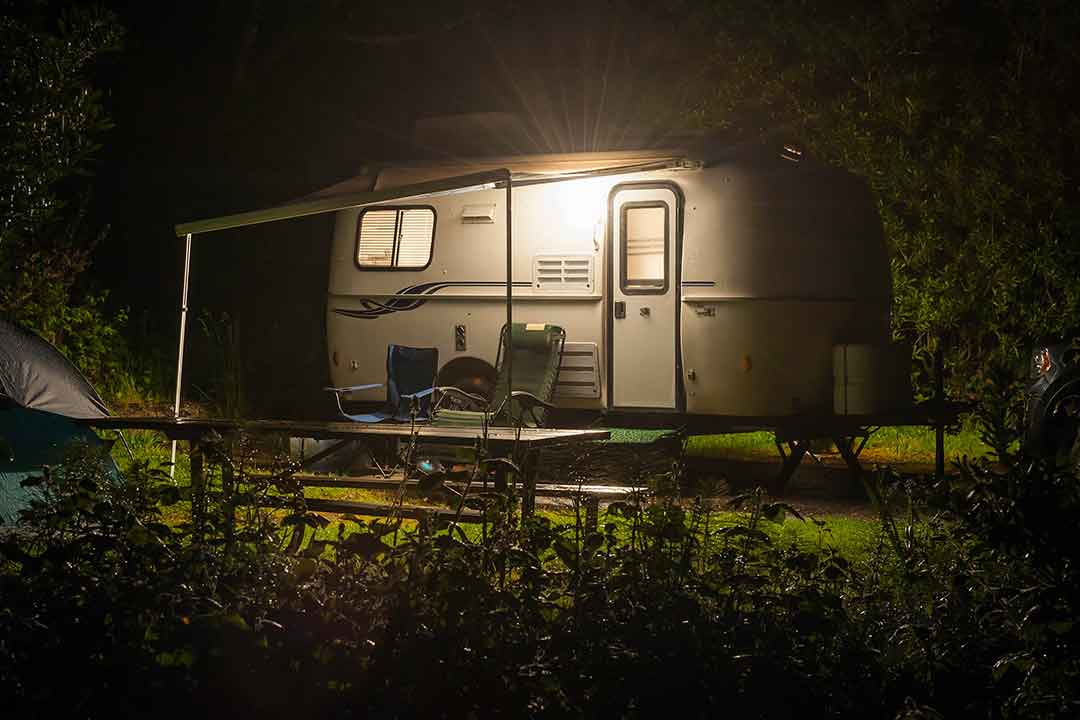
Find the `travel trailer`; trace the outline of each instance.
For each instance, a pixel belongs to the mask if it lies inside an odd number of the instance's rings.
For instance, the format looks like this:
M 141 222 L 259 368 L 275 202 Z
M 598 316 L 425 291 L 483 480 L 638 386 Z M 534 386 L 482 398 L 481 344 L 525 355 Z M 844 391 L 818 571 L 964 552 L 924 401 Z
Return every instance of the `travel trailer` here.
M 175 233 L 186 238 L 174 415 L 179 416 L 192 239 L 205 233 L 320 214 L 334 214 L 326 303 L 326 349 L 331 383 L 340 388 L 382 381 L 389 344 L 438 349 L 438 383 L 482 392 L 493 389 L 501 326 L 508 322 L 557 324 L 566 332 L 551 424 L 601 423 L 610 426 L 683 427 L 693 434 L 773 429 L 784 464 L 772 487 L 781 492 L 814 438 L 831 438 L 857 478 L 859 454 L 875 426 L 932 424 L 936 429 L 936 468 L 944 475 L 944 427 L 962 409 L 943 398 L 941 362 L 937 362 L 935 402 L 912 405 L 910 351 L 890 341 L 891 274 L 889 257 L 874 200 L 865 183 L 848 173 L 815 162 L 795 149 L 760 146 L 736 151 L 649 150 L 483 158 L 441 163 L 393 163 L 369 169 L 356 177 L 286 205 L 181 224 Z M 345 401 L 376 407 L 385 401 L 382 387 L 345 393 Z
M 844 417 L 845 432 L 868 425 L 896 424 L 911 405 L 910 354 L 890 344 L 891 275 L 888 254 L 874 200 L 865 184 L 851 174 L 814 162 L 795 149 L 760 146 L 736 151 L 649 150 L 485 158 L 438 163 L 386 164 L 297 201 L 277 207 L 178 225 L 176 234 L 187 239 L 175 410 L 179 411 L 191 238 L 207 232 L 331 212 L 335 215 L 326 301 L 326 347 L 331 382 L 338 388 L 382 381 L 388 344 L 438 348 L 440 361 L 438 383 L 482 391 L 493 388 L 500 329 L 508 321 L 560 325 L 567 335 L 554 399 L 560 409 L 610 424 L 686 425 L 706 430 L 791 427 L 799 419 Z M 348 392 L 347 402 L 381 404 L 383 389 Z
M 567 336 L 555 398 L 559 407 L 605 415 L 609 421 L 640 419 L 663 425 L 665 417 L 768 418 L 807 414 L 864 413 L 892 410 L 911 402 L 902 355 L 890 346 L 891 275 L 887 251 L 873 198 L 864 184 L 850 174 L 818 164 L 789 148 L 773 152 L 764 148 L 715 158 L 678 151 L 618 152 L 523 156 L 438 164 L 400 164 L 383 167 L 315 194 L 308 201 L 392 191 L 440 179 L 506 168 L 512 177 L 512 193 L 493 184 L 336 210 L 327 292 L 326 325 L 330 377 L 339 388 L 381 379 L 388 343 L 439 348 L 439 383 L 480 388 L 491 383 L 507 296 L 506 222 L 510 218 L 513 247 L 510 261 L 514 321 L 561 324 Z M 379 389 L 351 394 L 350 400 L 379 402 Z

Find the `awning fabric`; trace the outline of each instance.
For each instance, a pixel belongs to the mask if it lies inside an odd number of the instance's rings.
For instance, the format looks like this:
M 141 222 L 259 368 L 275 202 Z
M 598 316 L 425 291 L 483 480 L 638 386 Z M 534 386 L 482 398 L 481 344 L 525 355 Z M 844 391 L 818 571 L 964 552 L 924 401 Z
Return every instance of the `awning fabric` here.
M 176 226 L 175 231 L 178 237 L 296 218 L 325 213 L 407 197 L 414 197 L 460 191 L 506 181 L 510 174 L 504 170 L 452 177 L 396 188 L 343 194 L 324 197 L 313 197 L 269 208 L 185 223 Z

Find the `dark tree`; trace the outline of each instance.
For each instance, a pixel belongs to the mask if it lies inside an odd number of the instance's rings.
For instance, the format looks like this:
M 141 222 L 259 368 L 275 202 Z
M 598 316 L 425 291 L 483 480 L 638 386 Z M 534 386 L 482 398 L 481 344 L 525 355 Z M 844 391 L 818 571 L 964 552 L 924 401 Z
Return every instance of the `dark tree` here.
M 74 6 L 56 13 L 48 3 L 9 0 L 0 4 L 0 313 L 31 327 L 62 349 L 91 376 L 104 377 L 119 339 L 116 328 L 123 318 L 105 319 L 104 294 L 91 292 L 82 283 L 94 248 L 106 229 L 89 229 L 86 218 L 94 158 L 99 149 L 98 139 L 109 126 L 100 93 L 93 85 L 93 70 L 102 55 L 119 47 L 121 29 L 113 15 L 98 8 Z
M 984 368 L 1015 364 L 1035 337 L 1080 332 L 1080 260 L 1077 157 L 1080 152 L 1080 53 L 1074 40 L 1080 32 L 1080 5 L 1063 0 L 1038 3 L 899 0 L 877 4 L 791 0 L 765 4 L 733 0 L 683 4 L 682 8 L 715 41 L 708 81 L 693 112 L 698 122 L 741 134 L 793 141 L 866 178 L 877 194 L 894 261 L 894 329 L 926 351 L 943 342 L 960 385 L 975 391 Z

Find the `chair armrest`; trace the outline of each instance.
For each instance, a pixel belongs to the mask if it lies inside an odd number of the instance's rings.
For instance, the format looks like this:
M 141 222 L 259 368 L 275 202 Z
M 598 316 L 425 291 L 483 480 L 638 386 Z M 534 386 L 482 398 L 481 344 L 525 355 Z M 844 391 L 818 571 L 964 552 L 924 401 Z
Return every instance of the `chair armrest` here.
M 408 394 L 402 394 L 401 397 L 412 399 L 421 399 L 430 395 L 435 391 L 436 387 L 432 387 L 422 390 L 418 391 L 414 393 Z
M 508 403 L 511 399 L 516 400 L 523 411 L 532 411 L 537 407 L 542 406 L 548 409 L 557 409 L 554 404 L 544 401 L 534 394 L 527 391 L 520 390 L 516 390 L 511 392 L 509 396 L 504 398 L 502 402 L 494 412 L 495 415 L 500 415 L 506 408 Z
M 441 394 L 469 402 L 475 403 L 484 408 L 488 408 L 488 401 L 485 397 L 467 392 L 453 386 L 439 386 L 433 389 Z
M 366 384 L 342 387 L 325 387 L 324 390 L 336 393 L 347 392 L 372 389 L 385 386 L 386 383 L 373 383 L 369 384 Z
M 543 400 L 534 394 L 527 391 L 515 390 L 510 393 L 511 398 L 518 401 L 525 409 L 531 409 L 540 406 L 549 409 L 556 409 L 557 406 L 552 403 Z

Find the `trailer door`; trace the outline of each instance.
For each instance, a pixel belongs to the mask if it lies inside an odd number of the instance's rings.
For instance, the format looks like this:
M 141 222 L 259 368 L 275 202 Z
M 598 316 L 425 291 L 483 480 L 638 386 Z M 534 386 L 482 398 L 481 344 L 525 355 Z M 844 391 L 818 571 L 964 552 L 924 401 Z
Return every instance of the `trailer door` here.
M 611 272 L 609 276 L 609 386 L 612 408 L 678 410 L 678 270 L 681 245 L 679 238 L 681 203 L 676 188 L 669 184 L 627 184 L 618 186 L 612 192 L 609 209 Z

